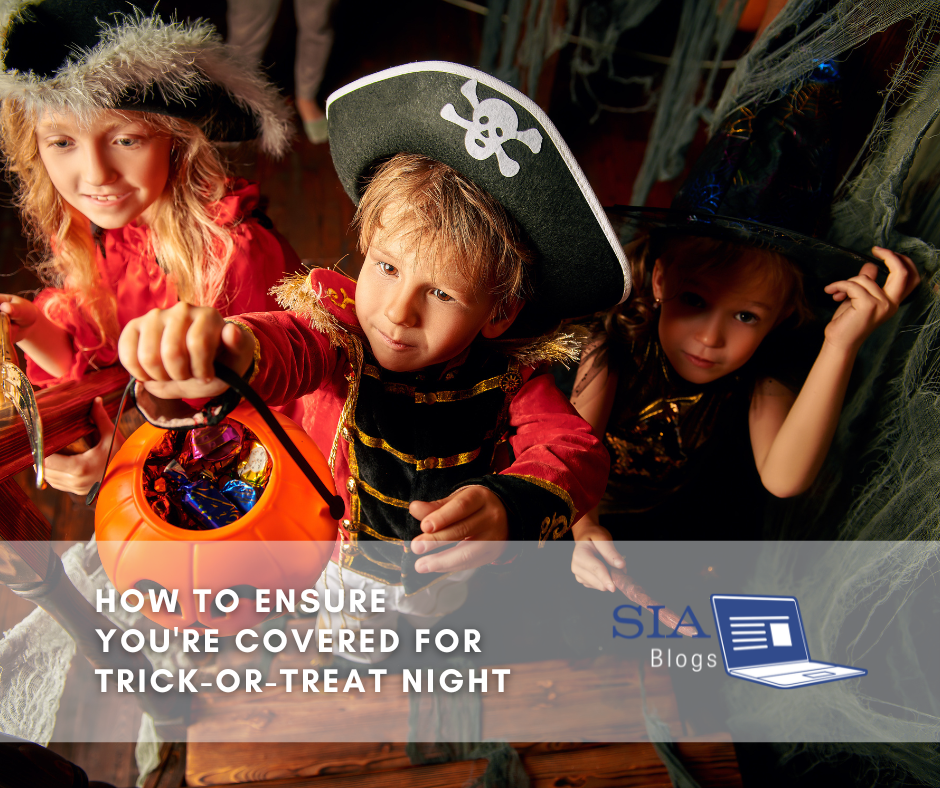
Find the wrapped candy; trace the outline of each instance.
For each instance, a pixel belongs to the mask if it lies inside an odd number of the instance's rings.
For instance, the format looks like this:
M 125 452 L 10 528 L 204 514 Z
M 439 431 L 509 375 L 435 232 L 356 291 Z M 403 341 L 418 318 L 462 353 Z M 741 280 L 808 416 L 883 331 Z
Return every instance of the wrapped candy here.
M 217 528 L 230 524 L 241 517 L 239 509 L 219 489 L 214 487 L 210 481 L 205 479 L 190 480 L 185 471 L 176 460 L 170 462 L 164 472 L 164 476 L 168 478 L 174 483 L 175 489 L 171 496 L 171 500 L 179 500 L 186 511 L 204 527 Z
M 263 488 L 267 484 L 271 471 L 271 460 L 267 451 L 259 441 L 246 441 L 242 448 L 241 459 L 237 467 L 237 472 L 240 479 L 254 486 Z
M 261 496 L 263 490 L 256 487 L 240 479 L 229 481 L 222 486 L 222 493 L 239 508 L 242 513 L 246 513 L 251 510 Z
M 168 431 L 161 437 L 144 462 L 143 475 L 145 497 L 156 515 L 169 524 L 189 530 L 215 529 L 230 524 L 252 509 L 262 494 L 271 472 L 271 457 L 252 431 L 237 422 L 225 420 L 219 424 L 195 429 L 187 433 Z
M 235 448 L 240 449 L 244 433 L 244 427 L 236 422 L 225 420 L 216 425 L 201 427 L 192 430 L 188 433 L 187 444 L 191 449 L 193 458 L 197 460 L 207 457 L 214 458 L 228 453 L 231 449 L 231 444 L 235 444 Z

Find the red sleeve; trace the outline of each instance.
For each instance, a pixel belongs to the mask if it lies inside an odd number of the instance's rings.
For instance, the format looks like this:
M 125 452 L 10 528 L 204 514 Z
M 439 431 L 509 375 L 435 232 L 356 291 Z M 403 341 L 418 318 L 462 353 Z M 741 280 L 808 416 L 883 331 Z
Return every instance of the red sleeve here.
M 344 354 L 333 346 L 325 335 L 310 326 L 308 321 L 291 312 L 254 313 L 234 316 L 230 319 L 248 329 L 256 339 L 255 369 L 250 381 L 252 387 L 268 405 L 280 406 L 313 392 L 328 381 Z M 205 423 L 208 415 L 218 418 L 228 414 L 238 403 L 238 398 L 227 399 L 228 392 L 212 400 L 199 399 L 167 400 L 152 396 L 139 383 L 136 395 L 138 408 L 147 420 L 158 426 L 173 428 Z
M 74 295 L 66 291 L 48 287 L 37 295 L 33 303 L 46 314 L 51 322 L 65 330 L 72 339 L 73 355 L 69 371 L 63 377 L 53 377 L 26 355 L 26 372 L 29 379 L 36 386 L 45 387 L 67 381 L 79 380 L 89 368 L 98 369 L 115 364 L 118 359 L 116 340 L 109 338 L 102 340 L 95 331 L 93 321 L 87 317 Z
M 257 368 L 250 384 L 269 405 L 283 405 L 315 391 L 332 376 L 337 363 L 343 355 L 341 351 L 331 345 L 329 339 L 322 333 L 310 326 L 310 322 L 289 311 L 240 315 L 231 319 L 251 329 L 258 343 Z
M 281 308 L 269 291 L 285 276 L 293 273 L 301 267 L 299 257 L 283 237 L 273 229 L 268 229 L 256 218 L 250 216 L 231 230 L 235 247 L 224 286 L 225 300 L 216 306 L 224 316 L 250 312 L 277 311 Z
M 559 539 L 565 536 L 576 521 L 598 504 L 606 486 L 609 472 L 609 454 L 588 425 L 558 389 L 551 374 L 540 374 L 528 379 L 510 404 L 510 442 L 515 458 L 507 469 L 496 475 L 485 477 L 481 483 L 499 495 L 507 509 L 511 540 Z

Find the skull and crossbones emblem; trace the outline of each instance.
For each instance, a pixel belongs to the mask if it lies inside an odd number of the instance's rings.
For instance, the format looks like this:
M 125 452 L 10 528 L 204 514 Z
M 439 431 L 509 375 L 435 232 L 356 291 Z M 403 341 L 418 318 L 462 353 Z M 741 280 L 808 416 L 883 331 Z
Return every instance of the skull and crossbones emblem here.
M 542 143 L 542 134 L 536 129 L 518 130 L 518 116 L 511 105 L 499 99 L 491 98 L 479 101 L 477 97 L 477 80 L 471 79 L 461 87 L 461 92 L 469 101 L 473 109 L 473 116 L 471 121 L 461 117 L 452 104 L 445 105 L 440 112 L 441 117 L 462 127 L 467 130 L 464 141 L 467 152 L 474 158 L 483 161 L 495 153 L 501 174 L 506 177 L 511 177 L 519 173 L 520 165 L 505 152 L 503 145 L 506 141 L 517 140 L 523 143 L 535 154 L 539 153 Z

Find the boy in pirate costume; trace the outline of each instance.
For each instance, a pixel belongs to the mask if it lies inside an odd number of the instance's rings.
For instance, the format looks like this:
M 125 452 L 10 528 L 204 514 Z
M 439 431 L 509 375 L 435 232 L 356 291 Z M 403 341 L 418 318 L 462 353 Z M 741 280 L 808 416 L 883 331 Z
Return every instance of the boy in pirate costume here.
M 511 561 L 506 540 L 557 540 L 600 499 L 608 473 L 607 453 L 555 386 L 543 363 L 570 357 L 570 340 L 556 331 L 560 319 L 588 313 L 626 298 L 630 283 L 621 248 L 585 178 L 549 119 L 528 98 L 484 73 L 449 63 L 416 63 L 361 79 L 331 96 L 328 105 L 332 156 L 346 191 L 359 206 L 357 220 L 365 262 L 358 284 L 333 271 L 317 270 L 277 288 L 285 313 L 245 314 L 227 326 L 215 310 L 179 306 L 132 322 L 121 335 L 121 361 L 139 381 L 138 403 L 156 425 L 181 424 L 182 406 L 167 399 L 224 395 L 226 385 L 213 377 L 212 360 L 218 357 L 242 375 L 272 405 L 304 396 L 304 426 L 328 456 L 336 484 L 346 503 L 339 546 L 325 575 L 326 585 L 387 584 L 388 607 L 431 622 L 463 604 L 467 571 L 494 560 Z

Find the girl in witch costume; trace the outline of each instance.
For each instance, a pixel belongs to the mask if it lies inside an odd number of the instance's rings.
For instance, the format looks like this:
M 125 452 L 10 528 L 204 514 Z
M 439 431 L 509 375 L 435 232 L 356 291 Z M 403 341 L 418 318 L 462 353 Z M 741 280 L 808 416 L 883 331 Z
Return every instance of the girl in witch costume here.
M 634 538 L 646 528 L 658 538 L 716 538 L 701 527 L 709 501 L 725 501 L 724 490 L 695 488 L 696 476 L 721 463 L 718 445 L 745 415 L 751 450 L 763 486 L 779 498 L 804 492 L 817 476 L 834 435 L 856 354 L 871 332 L 890 318 L 921 280 L 910 258 L 876 247 L 872 253 L 888 267 L 887 280 L 879 286 L 876 262 L 810 237 L 825 216 L 833 186 L 832 115 L 836 112 L 840 79 L 833 64 L 821 64 L 799 89 L 754 112 L 746 108 L 732 115 L 712 139 L 670 209 L 617 209 L 632 240 L 627 246 L 638 287 L 636 299 L 597 318 L 594 341 L 581 363 L 572 401 L 606 444 L 613 462 L 603 503 L 573 527 L 577 543 L 570 566 L 577 580 L 589 588 L 615 591 L 606 565 L 626 566 L 612 539 Z M 826 327 L 823 345 L 802 386 L 790 379 L 782 357 L 791 338 L 787 332 L 811 313 L 807 299 L 823 291 L 838 305 Z M 685 513 L 678 501 L 693 498 Z
M 230 177 L 214 143 L 259 138 L 267 153 L 282 154 L 289 139 L 288 113 L 274 87 L 239 63 L 205 22 L 169 22 L 120 0 L 38 2 L 6 2 L 0 10 L 3 68 L 0 78 L 0 139 L 26 228 L 43 257 L 36 271 L 47 287 L 33 300 L 0 294 L 0 309 L 11 317 L 15 339 L 27 357 L 27 375 L 37 386 L 78 379 L 87 371 L 117 362 L 117 337 L 125 323 L 155 308 L 167 308 L 179 300 L 215 306 L 225 313 L 277 308 L 267 290 L 300 265 L 297 256 L 258 208 L 258 185 Z M 83 455 L 47 457 L 46 478 L 56 488 L 84 494 L 102 472 L 110 431 L 102 403 L 94 403 L 92 414 L 103 440 Z
M 342 184 L 359 207 L 357 221 L 365 262 L 357 283 L 333 271 L 316 270 L 277 289 L 286 312 L 240 315 L 227 325 L 212 311 L 178 307 L 131 322 L 120 336 L 120 359 L 138 380 L 137 403 L 144 416 L 159 426 L 182 426 L 206 419 L 176 399 L 220 395 L 206 406 L 216 417 L 232 405 L 226 385 L 211 376 L 216 353 L 273 405 L 303 396 L 304 426 L 327 456 L 345 508 L 338 547 L 317 588 L 386 587 L 387 618 L 368 617 L 368 628 L 394 627 L 393 618 L 405 613 L 414 626 L 427 626 L 464 603 L 469 569 L 515 557 L 506 540 L 549 541 L 566 537 L 573 522 L 598 502 L 607 477 L 608 455 L 547 373 L 547 362 L 571 358 L 570 338 L 555 331 L 561 320 L 625 298 L 630 282 L 622 249 L 599 203 L 550 120 L 528 97 L 486 74 L 457 64 L 431 62 L 406 65 L 363 78 L 330 96 L 328 106 L 331 152 Z M 352 654 L 353 661 L 377 661 L 383 654 Z M 343 627 L 356 628 L 363 618 L 353 613 Z M 341 618 L 334 617 L 319 628 L 339 628 Z

